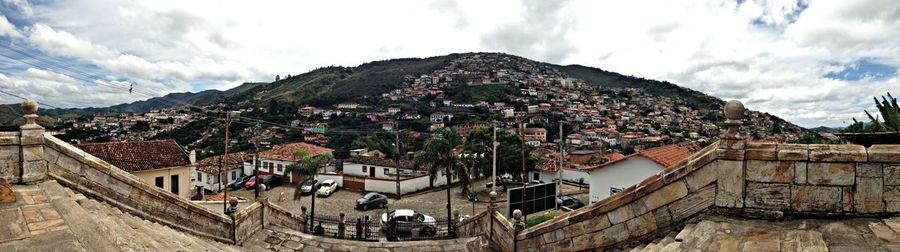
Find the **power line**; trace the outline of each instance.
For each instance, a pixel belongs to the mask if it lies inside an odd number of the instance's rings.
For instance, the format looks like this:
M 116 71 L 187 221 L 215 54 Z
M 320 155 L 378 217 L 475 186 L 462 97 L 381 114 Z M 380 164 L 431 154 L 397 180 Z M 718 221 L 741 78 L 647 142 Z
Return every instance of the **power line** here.
M 0 94 L 1 93 L 18 98 L 19 98 L 23 100 L 28 100 L 28 98 L 23 97 L 6 91 L 0 90 Z M 37 102 L 40 104 L 53 108 L 59 109 L 61 108 L 50 104 L 49 104 L 42 102 Z

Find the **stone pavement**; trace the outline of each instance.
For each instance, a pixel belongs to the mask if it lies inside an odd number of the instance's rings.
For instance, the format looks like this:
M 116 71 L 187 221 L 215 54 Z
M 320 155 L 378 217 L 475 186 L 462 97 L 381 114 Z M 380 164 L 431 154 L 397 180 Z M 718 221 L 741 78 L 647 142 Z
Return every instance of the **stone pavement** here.
M 239 251 L 245 249 L 189 235 L 162 225 L 141 219 L 137 217 L 123 212 L 119 209 L 86 197 L 60 185 L 54 181 L 46 181 L 36 185 L 15 185 L 16 203 L 0 205 L 0 246 L 0 251 L 224 251 Z
M 680 232 L 673 232 L 648 244 L 638 246 L 626 251 L 795 251 L 900 251 L 900 217 L 882 219 L 872 218 L 837 219 L 806 219 L 783 221 L 770 221 L 754 219 L 745 219 L 716 216 L 704 216 L 700 222 L 695 224 L 687 224 Z
M 314 236 L 278 226 L 269 226 L 244 243 L 245 248 L 255 251 L 342 251 L 365 252 L 389 252 L 414 251 L 418 252 L 431 251 L 490 251 L 482 238 L 462 238 L 449 240 L 394 242 L 367 242 L 333 239 Z

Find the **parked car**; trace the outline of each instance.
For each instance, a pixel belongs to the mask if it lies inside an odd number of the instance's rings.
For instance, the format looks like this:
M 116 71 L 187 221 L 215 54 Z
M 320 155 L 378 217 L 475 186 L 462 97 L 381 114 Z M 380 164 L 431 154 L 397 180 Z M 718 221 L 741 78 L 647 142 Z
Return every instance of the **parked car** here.
M 386 196 L 375 192 L 371 192 L 366 194 L 361 198 L 357 200 L 356 205 L 357 209 L 367 210 L 375 207 L 379 208 L 383 208 L 387 205 L 388 201 Z
M 322 182 L 320 187 L 317 191 L 316 194 L 319 196 L 329 196 L 334 193 L 337 189 L 337 185 L 335 181 L 330 179 Z
M 283 183 L 280 177 L 276 177 L 272 175 L 265 175 L 260 178 L 260 183 L 266 185 L 266 190 L 268 190 L 274 187 L 279 186 Z M 243 187 L 248 190 L 255 189 L 257 185 L 256 184 L 256 180 L 247 180 L 249 181 L 245 182 Z
M 309 180 L 305 181 L 301 186 L 300 188 L 301 190 L 301 195 L 306 195 L 311 194 L 314 190 L 315 187 L 314 180 Z
M 565 207 L 575 210 L 584 206 L 586 205 L 579 200 L 570 196 L 568 196 L 564 195 L 557 198 L 557 204 L 558 208 Z
M 255 179 L 255 176 L 245 176 L 240 178 L 227 185 L 227 189 L 234 190 L 244 187 L 242 186 L 248 181 Z
M 387 232 L 390 232 L 390 226 L 391 222 L 396 223 L 396 232 L 401 233 L 408 233 L 412 231 L 413 226 L 417 226 L 420 227 L 420 235 L 427 236 L 433 236 L 437 231 L 437 222 L 433 217 L 419 213 L 417 213 L 413 210 L 405 209 L 398 209 L 382 214 L 381 221 L 382 229 Z

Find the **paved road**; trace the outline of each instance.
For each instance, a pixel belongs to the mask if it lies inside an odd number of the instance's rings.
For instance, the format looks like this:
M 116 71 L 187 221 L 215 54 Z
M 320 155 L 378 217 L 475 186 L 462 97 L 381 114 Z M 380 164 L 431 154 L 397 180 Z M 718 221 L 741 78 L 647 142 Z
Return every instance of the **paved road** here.
M 388 210 L 395 209 L 412 209 L 418 212 L 440 219 L 447 219 L 446 205 L 447 199 L 446 190 L 435 190 L 404 196 L 399 200 L 389 199 L 387 209 L 371 209 L 367 211 L 355 209 L 355 202 L 365 193 L 349 191 L 341 189 L 328 197 L 316 197 L 316 215 L 325 215 L 336 216 L 343 211 L 347 216 L 348 220 L 353 220 L 357 217 L 369 216 L 377 219 Z M 305 206 L 309 209 L 311 196 L 307 195 L 298 200 L 293 200 L 294 185 L 284 185 L 270 189 L 268 193 L 271 201 L 295 213 L 300 213 L 300 206 Z M 452 187 L 451 192 L 452 209 L 459 211 L 460 215 L 473 215 L 473 204 L 461 192 L 460 187 Z M 480 202 L 474 203 L 474 213 L 478 213 L 487 209 L 489 199 L 484 192 L 479 197 Z M 254 192 L 245 190 L 229 191 L 229 193 L 252 200 Z M 582 194 L 574 195 L 574 197 L 579 199 L 586 203 L 588 198 L 587 189 L 581 190 Z M 563 192 L 574 192 L 579 190 L 577 186 L 564 185 Z M 476 182 L 476 190 L 490 191 L 484 185 L 486 181 Z M 279 203 L 278 199 L 281 192 L 285 193 L 285 200 Z M 500 200 L 505 200 L 505 192 L 498 191 Z M 505 201 L 498 204 L 502 211 L 506 206 Z

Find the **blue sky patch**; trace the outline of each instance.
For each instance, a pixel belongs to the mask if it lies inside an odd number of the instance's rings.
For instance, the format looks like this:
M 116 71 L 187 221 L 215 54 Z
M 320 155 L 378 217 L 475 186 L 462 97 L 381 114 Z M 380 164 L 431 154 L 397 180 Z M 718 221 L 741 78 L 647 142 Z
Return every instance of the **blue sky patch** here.
M 835 72 L 830 72 L 824 75 L 824 77 L 833 79 L 849 81 L 856 81 L 868 78 L 875 80 L 884 80 L 895 76 L 897 71 L 897 67 L 879 63 L 876 62 L 871 59 L 864 58 L 848 64 L 843 65 L 843 70 Z M 834 65 L 841 65 L 839 64 L 831 64 Z

